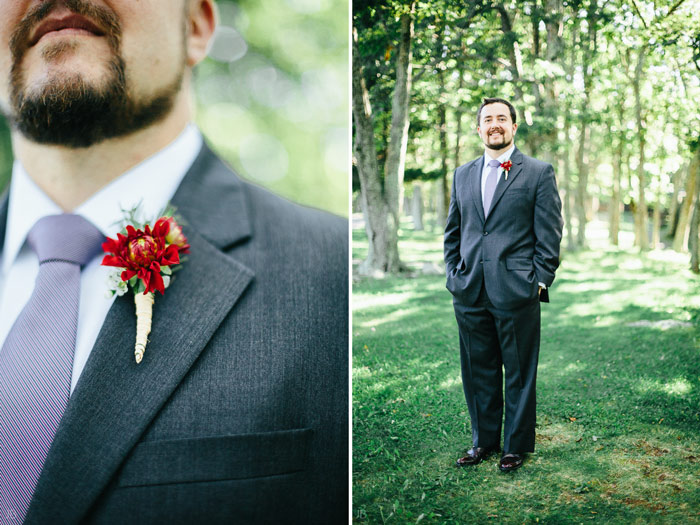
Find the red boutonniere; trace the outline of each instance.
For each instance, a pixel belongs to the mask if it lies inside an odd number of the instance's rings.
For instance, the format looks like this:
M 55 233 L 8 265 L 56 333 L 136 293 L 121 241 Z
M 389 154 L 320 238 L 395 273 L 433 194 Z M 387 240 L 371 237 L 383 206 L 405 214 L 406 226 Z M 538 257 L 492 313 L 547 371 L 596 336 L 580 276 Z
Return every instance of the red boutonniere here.
M 152 227 L 148 224 L 138 225 L 128 224 L 122 232 L 117 234 L 117 239 L 107 238 L 102 247 L 106 254 L 101 264 L 117 268 L 110 276 L 110 294 L 122 296 L 130 289 L 134 293 L 137 321 L 137 330 L 135 348 L 135 358 L 137 365 L 143 358 L 151 327 L 155 291 L 164 294 L 172 279 L 173 272 L 181 262 L 180 254 L 189 253 L 190 246 L 177 221 L 171 216 L 161 216 Z M 131 219 L 135 215 L 132 210 Z
M 509 160 L 499 165 L 504 169 L 505 173 L 505 179 L 507 182 L 508 175 L 510 170 L 512 166 L 512 161 Z

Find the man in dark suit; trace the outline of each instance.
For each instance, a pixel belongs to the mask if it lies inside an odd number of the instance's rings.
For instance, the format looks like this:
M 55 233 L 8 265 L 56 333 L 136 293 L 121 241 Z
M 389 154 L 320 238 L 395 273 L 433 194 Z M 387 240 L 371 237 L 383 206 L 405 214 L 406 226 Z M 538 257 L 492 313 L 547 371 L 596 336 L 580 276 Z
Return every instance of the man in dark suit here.
M 517 128 L 515 108 L 507 101 L 497 98 L 484 99 L 477 115 L 477 131 L 485 147 L 485 155 L 455 169 L 444 243 L 448 290 L 453 294 L 453 302 L 459 330 L 462 381 L 472 425 L 473 447 L 457 461 L 458 466 L 474 465 L 500 449 L 503 414 L 503 370 L 505 370 L 505 416 L 503 450 L 499 466 L 502 471 L 511 471 L 521 467 L 525 453 L 534 451 L 535 435 L 535 385 L 540 337 L 540 301 L 548 302 L 548 288 L 552 285 L 559 262 L 559 252 L 562 230 L 561 203 L 552 166 L 522 154 L 513 144 Z
M 192 67 L 203 58 L 216 23 L 213 0 L 156 0 L 149 2 L 104 2 L 100 0 L 24 0 L 0 5 L 0 66 L 3 76 L 0 101 L 12 124 L 16 159 L 10 191 L 0 201 L 0 478 L 0 524 L 99 523 L 347 523 L 348 512 L 348 257 L 347 220 L 292 204 L 240 179 L 211 152 L 190 122 L 189 95 Z M 134 362 L 135 313 L 132 293 L 105 302 L 104 267 L 98 254 L 82 268 L 75 360 L 71 353 L 65 390 L 71 392 L 36 477 L 16 466 L 36 461 L 35 435 L 17 435 L 16 429 L 33 425 L 12 419 L 36 402 L 11 392 L 2 378 L 50 374 L 48 370 L 19 370 L 37 350 L 29 345 L 22 361 L 9 361 L 12 319 L 21 317 L 37 272 L 37 259 L 26 242 L 25 218 L 69 211 L 91 221 L 107 236 L 119 196 L 131 202 L 172 202 L 191 248 L 165 295 L 156 295 L 151 332 L 143 363 Z M 28 454 L 15 451 L 17 441 L 30 444 Z M 160 183 L 147 190 L 152 178 Z

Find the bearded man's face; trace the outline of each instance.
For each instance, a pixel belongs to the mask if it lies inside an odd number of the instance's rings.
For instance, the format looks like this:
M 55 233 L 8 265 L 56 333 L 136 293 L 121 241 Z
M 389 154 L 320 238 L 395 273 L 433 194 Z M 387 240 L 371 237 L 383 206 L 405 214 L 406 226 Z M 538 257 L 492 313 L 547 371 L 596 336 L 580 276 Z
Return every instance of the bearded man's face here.
M 0 92 L 3 111 L 22 134 L 32 141 L 75 148 L 87 147 L 111 138 L 123 136 L 153 124 L 168 114 L 181 88 L 186 65 L 185 48 L 186 34 L 184 0 L 127 1 L 123 0 L 0 0 L 0 72 L 6 80 Z
M 504 152 L 512 145 L 517 128 L 517 124 L 514 123 L 511 116 L 509 107 L 505 104 L 499 102 L 488 104 L 482 108 L 480 118 L 479 125 L 477 131 L 484 145 L 492 150 Z

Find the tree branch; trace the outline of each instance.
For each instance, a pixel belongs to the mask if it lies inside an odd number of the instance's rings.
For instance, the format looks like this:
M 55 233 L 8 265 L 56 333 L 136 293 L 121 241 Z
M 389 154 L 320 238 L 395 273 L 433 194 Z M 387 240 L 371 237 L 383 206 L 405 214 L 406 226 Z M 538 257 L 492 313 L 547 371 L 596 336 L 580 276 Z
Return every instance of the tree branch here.
M 665 18 L 669 16 L 685 2 L 687 0 L 679 0 L 669 11 L 662 19 Z
M 637 14 L 641 20 L 646 30 L 648 28 L 647 24 L 640 12 L 635 0 L 631 0 L 633 6 Z

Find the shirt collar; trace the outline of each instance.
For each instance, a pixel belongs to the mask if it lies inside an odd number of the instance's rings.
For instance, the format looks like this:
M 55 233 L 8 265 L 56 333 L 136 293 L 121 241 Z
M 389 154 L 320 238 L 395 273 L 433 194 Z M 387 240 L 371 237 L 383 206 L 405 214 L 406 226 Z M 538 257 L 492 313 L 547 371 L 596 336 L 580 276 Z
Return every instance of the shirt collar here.
M 177 138 L 167 146 L 135 166 L 101 189 L 73 211 L 90 221 L 106 236 L 114 236 L 121 228 L 120 223 L 124 217 L 124 210 L 129 210 L 140 204 L 141 215 L 146 219 L 155 218 L 165 208 L 202 147 L 203 139 L 195 125 L 189 124 Z M 24 245 L 27 235 L 37 220 L 45 216 L 62 213 L 61 208 L 48 197 L 32 180 L 18 160 L 14 162 L 11 181 L 5 239 L 2 255 L 2 273 L 6 274 Z
M 513 143 L 510 148 L 505 152 L 495 159 L 499 161 L 501 164 L 509 160 L 515 148 Z M 490 156 L 485 152 L 484 155 L 484 166 L 486 166 L 490 160 L 492 160 Z

